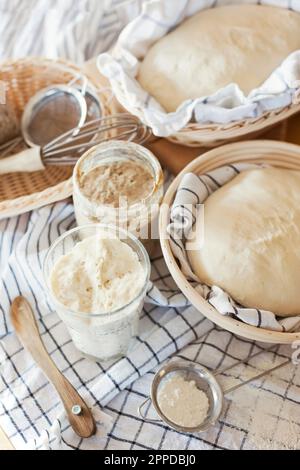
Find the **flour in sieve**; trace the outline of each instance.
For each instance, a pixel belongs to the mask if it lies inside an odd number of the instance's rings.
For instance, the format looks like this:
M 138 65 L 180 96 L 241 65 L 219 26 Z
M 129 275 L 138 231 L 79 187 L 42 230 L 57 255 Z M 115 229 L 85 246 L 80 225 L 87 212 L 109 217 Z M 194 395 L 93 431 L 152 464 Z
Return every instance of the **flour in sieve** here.
M 162 412 L 168 419 L 170 421 L 179 426 L 189 428 L 193 428 L 197 427 L 203 423 L 207 417 L 209 409 L 209 401 L 207 395 L 202 391 L 198 389 L 195 381 L 186 381 L 181 375 L 177 374 L 164 382 L 158 394 L 158 403 Z

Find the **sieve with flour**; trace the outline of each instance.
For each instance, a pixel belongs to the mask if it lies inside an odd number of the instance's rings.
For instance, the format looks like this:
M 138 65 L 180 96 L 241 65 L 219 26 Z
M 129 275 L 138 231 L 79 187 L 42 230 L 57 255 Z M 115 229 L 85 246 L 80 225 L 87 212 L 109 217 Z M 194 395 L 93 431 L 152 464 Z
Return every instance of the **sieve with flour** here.
M 258 374 L 243 382 L 223 390 L 217 378 L 220 375 L 241 364 L 247 364 L 247 361 L 256 357 L 263 353 L 274 350 L 274 345 L 272 348 L 266 349 L 252 355 L 241 361 L 236 362 L 230 366 L 224 369 L 211 372 L 206 368 L 201 365 L 194 362 L 179 360 L 178 361 L 172 360 L 160 369 L 156 374 L 152 382 L 150 396 L 143 402 L 139 408 L 139 415 L 146 421 L 154 423 L 164 423 L 177 431 L 187 433 L 200 433 L 205 431 L 216 424 L 220 418 L 223 411 L 224 401 L 224 397 L 238 389 L 275 371 L 285 366 L 292 361 L 289 359 L 274 367 Z M 176 374 L 184 378 L 188 382 L 194 381 L 197 388 L 205 394 L 209 403 L 207 417 L 195 427 L 185 427 L 173 421 L 167 416 L 162 411 L 159 400 L 159 395 L 162 388 L 166 381 L 171 379 Z M 145 412 L 146 405 L 150 405 L 151 402 L 160 419 L 152 419 L 148 418 Z

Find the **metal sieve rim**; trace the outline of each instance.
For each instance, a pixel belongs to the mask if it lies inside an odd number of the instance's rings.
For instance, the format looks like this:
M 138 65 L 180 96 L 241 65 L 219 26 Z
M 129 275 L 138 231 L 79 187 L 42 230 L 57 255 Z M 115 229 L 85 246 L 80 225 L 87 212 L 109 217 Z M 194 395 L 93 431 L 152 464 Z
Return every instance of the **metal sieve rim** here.
M 197 433 L 206 431 L 210 427 L 216 424 L 222 412 L 223 408 L 224 394 L 220 385 L 213 374 L 206 368 L 201 365 L 194 362 L 181 360 L 179 361 L 172 361 L 162 367 L 155 375 L 151 387 L 151 398 L 153 406 L 161 420 L 174 430 L 186 433 Z M 186 427 L 180 426 L 168 419 L 161 410 L 158 401 L 158 389 L 160 384 L 165 377 L 172 372 L 176 372 L 176 371 L 180 372 L 184 371 L 197 373 L 201 379 L 206 380 L 214 398 L 214 411 L 213 415 L 208 416 L 206 420 L 196 427 Z
M 78 123 L 77 127 L 81 127 L 85 122 L 87 115 L 87 103 L 85 98 L 79 90 L 73 87 L 66 85 L 52 85 L 52 86 L 45 88 L 41 90 L 32 97 L 27 104 L 23 113 L 21 123 L 22 134 L 24 139 L 26 143 L 29 147 L 35 147 L 36 143 L 32 139 L 32 137 L 29 132 L 29 128 L 34 112 L 38 105 L 42 103 L 52 97 L 61 92 L 73 97 L 77 101 L 79 108 L 80 112 L 78 114 Z

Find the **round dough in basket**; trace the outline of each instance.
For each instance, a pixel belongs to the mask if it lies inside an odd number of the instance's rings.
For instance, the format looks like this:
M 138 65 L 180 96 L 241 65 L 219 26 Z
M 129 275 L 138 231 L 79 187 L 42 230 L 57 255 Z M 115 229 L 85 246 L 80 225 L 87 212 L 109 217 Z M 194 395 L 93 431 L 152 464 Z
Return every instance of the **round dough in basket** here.
M 241 305 L 271 311 L 281 316 L 290 316 L 300 314 L 300 171 L 269 168 L 243 172 L 211 195 L 204 204 L 204 241 L 201 248 L 201 240 L 197 235 L 190 241 L 194 244 L 187 246 L 189 259 L 193 269 L 201 281 L 209 285 L 219 286 Z
M 156 43 L 148 52 L 140 68 L 138 80 L 143 88 L 147 91 L 169 112 L 175 111 L 184 101 L 210 95 L 231 83 L 237 83 L 246 96 L 252 90 L 261 85 L 291 52 L 300 49 L 300 14 L 281 8 L 245 4 L 219 7 L 202 11 L 187 20 L 181 25 Z

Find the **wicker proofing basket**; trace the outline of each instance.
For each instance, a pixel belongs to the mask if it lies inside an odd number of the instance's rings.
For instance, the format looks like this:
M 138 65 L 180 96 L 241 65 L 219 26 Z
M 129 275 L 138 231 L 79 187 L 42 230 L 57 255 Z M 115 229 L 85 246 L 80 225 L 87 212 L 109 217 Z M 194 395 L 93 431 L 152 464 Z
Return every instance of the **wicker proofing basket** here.
M 168 138 L 172 142 L 192 147 L 197 147 L 201 146 L 210 147 L 216 147 L 230 142 L 257 137 L 267 130 L 271 128 L 295 114 L 300 112 L 300 104 L 296 102 L 287 107 L 268 112 L 259 117 L 230 123 L 225 125 L 218 124 L 204 125 L 193 123 L 188 124 L 186 127 L 174 135 Z
M 277 167 L 289 169 L 300 170 L 300 147 L 292 144 L 273 141 L 265 141 L 249 141 L 241 143 L 230 144 L 210 151 L 195 160 L 185 168 L 183 172 L 176 178 L 170 187 L 164 199 L 160 216 L 160 235 L 162 248 L 165 260 L 168 267 L 173 278 L 180 289 L 186 296 L 197 310 L 213 322 L 226 330 L 246 338 L 267 343 L 282 344 L 288 344 L 300 339 L 300 333 L 290 333 L 276 332 L 248 325 L 231 317 L 223 316 L 214 309 L 193 287 L 181 271 L 177 262 L 171 250 L 168 238 L 167 227 L 169 223 L 170 209 L 180 182 L 184 174 L 191 172 L 202 174 L 227 164 L 233 164 L 238 162 L 267 163 Z
M 32 173 L 19 173 L 0 176 L 0 219 L 17 215 L 66 198 L 72 194 L 72 184 L 70 178 L 72 174 L 73 167 L 59 167 L 48 167 L 44 171 Z M 41 58 L 27 58 L 21 60 L 6 62 L 0 65 L 0 81 L 6 82 L 6 100 L 10 108 L 14 110 L 18 119 L 21 118 L 25 105 L 32 96 L 42 89 L 55 84 L 66 84 L 83 72 L 71 63 L 60 60 L 53 60 Z M 94 80 L 87 76 L 90 85 L 98 94 L 101 100 L 103 114 L 107 114 L 107 107 Z
M 267 112 L 260 116 L 255 118 L 251 118 L 239 121 L 235 121 L 228 124 L 208 124 L 190 123 L 172 136 L 166 137 L 169 141 L 189 147 L 201 147 L 212 148 L 235 141 L 257 137 L 265 131 L 285 120 L 300 111 L 300 88 L 295 95 L 293 104 L 286 107 Z M 126 102 L 125 92 L 119 86 L 118 91 L 119 99 L 122 103 Z M 128 107 L 127 111 L 136 115 L 134 108 Z

